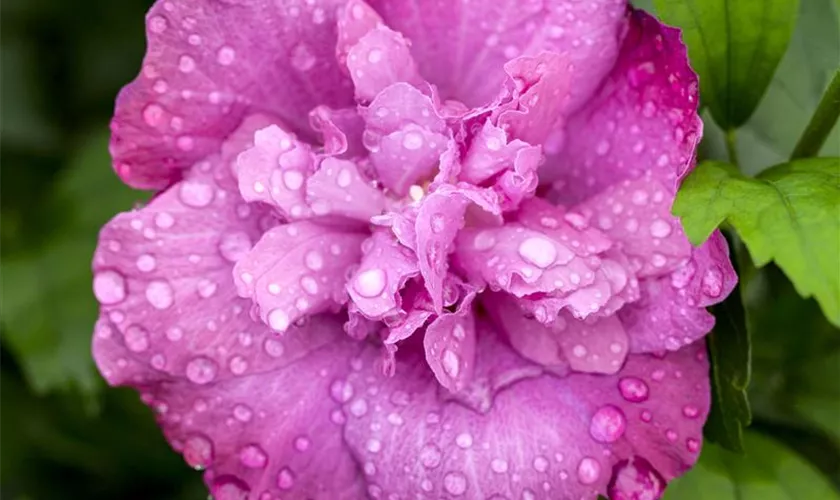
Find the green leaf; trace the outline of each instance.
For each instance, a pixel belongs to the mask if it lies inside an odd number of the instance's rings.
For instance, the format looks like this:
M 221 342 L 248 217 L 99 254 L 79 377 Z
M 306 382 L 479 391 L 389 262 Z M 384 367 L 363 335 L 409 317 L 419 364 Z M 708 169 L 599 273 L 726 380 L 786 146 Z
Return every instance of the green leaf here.
M 35 391 L 43 393 L 58 388 L 78 387 L 84 394 L 92 394 L 100 385 L 90 354 L 91 335 L 98 307 L 92 295 L 90 265 L 100 226 L 118 212 L 128 209 L 142 194 L 122 186 L 112 171 L 106 146 L 108 137 L 101 133 L 88 141 L 56 184 L 53 196 L 58 209 L 69 214 L 68 219 L 54 238 L 40 248 L 4 257 L 0 265 L 3 291 L 2 306 L 3 338 L 23 368 L 28 381 Z
M 794 27 L 799 0 L 654 0 L 658 13 L 665 22 L 682 28 L 692 65 L 698 73 L 701 82 L 701 99 L 710 109 L 717 123 L 724 129 L 737 128 L 750 118 L 765 91 L 787 47 Z
M 702 162 L 683 183 L 673 208 L 674 213 L 681 218 L 687 235 L 694 244 L 702 243 L 723 221 L 731 224 L 745 243 L 756 266 L 761 267 L 773 259 L 792 281 L 798 293 L 804 297 L 814 296 L 831 322 L 840 326 L 840 199 L 840 161 L 836 158 L 817 158 L 793 161 L 773 167 L 754 179 L 744 177 L 733 166 L 718 162 Z
M 752 417 L 747 392 L 750 381 L 751 359 L 750 337 L 746 326 L 745 313 L 741 294 L 736 291 L 728 296 L 726 300 L 712 308 L 716 321 L 714 329 L 708 337 L 707 342 L 711 366 L 712 398 L 711 412 L 704 428 L 704 435 L 710 440 L 731 451 L 743 452 L 743 431 L 750 424 Z
M 737 147 L 741 170 L 753 176 L 769 166 L 787 161 L 796 143 L 812 116 L 840 60 L 840 26 L 837 3 L 833 0 L 808 0 L 802 2 L 795 30 L 787 52 L 783 58 L 764 97 L 750 120 L 737 131 Z M 705 127 L 702 147 L 705 158 L 727 159 L 723 133 L 704 112 Z M 836 125 L 821 149 L 821 156 L 840 156 L 840 125 Z
M 810 499 L 831 500 L 840 498 L 828 482 L 812 466 L 786 447 L 769 438 L 751 431 L 744 434 L 746 453 L 742 455 L 734 454 L 710 443 L 705 444 L 699 461 L 695 467 L 685 475 L 670 484 L 665 495 L 665 500 L 793 500 Z

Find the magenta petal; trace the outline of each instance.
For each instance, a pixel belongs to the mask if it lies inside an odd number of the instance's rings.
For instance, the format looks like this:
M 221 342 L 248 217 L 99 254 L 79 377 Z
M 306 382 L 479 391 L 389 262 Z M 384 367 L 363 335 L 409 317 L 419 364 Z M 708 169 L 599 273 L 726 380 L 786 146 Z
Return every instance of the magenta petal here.
M 322 135 L 322 140 L 326 154 L 350 158 L 364 155 L 364 147 L 362 141 L 362 135 L 364 128 L 364 122 L 355 108 L 334 109 L 324 106 L 319 106 L 310 112 L 310 126 Z
M 638 277 L 661 276 L 674 270 L 683 265 L 691 255 L 691 245 L 685 235 L 679 222 L 670 212 L 673 198 L 669 191 L 657 181 L 645 178 L 616 184 L 580 205 L 578 209 L 590 217 L 591 222 L 620 244 L 621 251 L 633 262 Z
M 590 2 L 518 0 L 486 2 L 479 8 L 471 3 L 443 2 L 422 4 L 422 16 L 417 16 L 417 6 L 409 2 L 386 0 L 371 0 L 371 4 L 380 12 L 388 26 L 402 33 L 412 41 L 411 51 L 422 74 L 433 84 L 437 85 L 446 99 L 458 99 L 471 106 L 479 106 L 492 100 L 505 79 L 504 63 L 523 54 L 537 54 L 545 50 L 568 54 L 571 65 L 564 69 L 571 74 L 573 94 L 568 104 L 572 110 L 595 89 L 614 62 L 625 21 L 626 2 L 619 0 L 599 0 Z
M 459 232 L 464 225 L 464 213 L 469 202 L 466 198 L 458 194 L 445 191 L 438 191 L 425 197 L 420 204 L 415 225 L 417 247 L 416 251 L 420 271 L 425 281 L 425 285 L 434 304 L 435 310 L 438 314 L 442 311 L 444 300 L 444 279 L 448 270 L 448 258 L 454 247 L 454 241 Z
M 361 256 L 361 244 L 366 234 L 322 226 L 308 222 L 296 222 L 275 227 L 264 233 L 252 250 L 235 264 L 234 276 L 240 296 L 252 298 L 258 308 L 260 318 L 275 331 L 283 332 L 296 320 L 304 316 L 323 312 L 346 302 L 346 295 L 344 289 L 345 277 L 350 268 L 358 262 Z
M 585 199 L 622 180 L 637 178 L 647 173 L 662 184 L 668 195 L 676 192 L 677 182 L 692 166 L 696 147 L 702 135 L 702 123 L 697 113 L 698 101 L 697 77 L 689 66 L 685 46 L 680 39 L 679 31 L 662 25 L 643 11 L 632 11 L 629 30 L 624 39 L 617 63 L 592 99 L 567 122 L 564 149 L 557 156 L 549 157 L 545 170 L 546 175 L 561 179 L 557 187 L 558 198 L 566 203 L 572 203 Z
M 289 6 L 268 1 L 226 3 L 203 0 L 158 1 L 147 15 L 148 47 L 141 74 L 120 93 L 111 127 L 113 133 L 110 147 L 117 173 L 129 184 L 143 188 L 163 188 L 179 178 L 183 169 L 219 149 L 223 141 L 240 123 L 244 116 L 259 112 L 275 117 L 300 133 L 307 130 L 306 116 L 311 109 L 320 104 L 335 106 L 349 105 L 352 101 L 349 82 L 335 61 L 335 8 L 343 2 L 335 0 L 315 0 L 300 6 Z
M 400 292 L 410 278 L 420 275 L 416 259 L 412 252 L 398 243 L 390 230 L 379 229 L 362 245 L 363 253 L 361 263 L 347 284 L 347 291 L 358 309 L 366 318 L 378 320 L 388 318 L 401 313 L 401 301 Z
M 367 223 L 373 216 L 381 214 L 385 210 L 386 204 L 386 199 L 382 192 L 371 185 L 371 181 L 361 175 L 355 163 L 351 161 L 328 157 L 321 161 L 318 171 L 311 176 L 306 185 L 306 201 L 317 212 L 327 213 L 346 217 Z
M 737 284 L 738 277 L 731 263 L 727 241 L 721 232 L 717 229 L 704 244 L 697 248 L 693 249 L 692 260 L 680 269 L 671 274 L 671 283 L 674 287 L 684 289 L 689 301 L 701 307 L 706 307 L 721 302 L 733 291 Z
M 241 153 L 236 162 L 236 172 L 242 197 L 247 201 L 260 201 L 277 207 L 284 217 L 291 219 L 307 218 L 313 216 L 313 211 L 307 204 L 305 198 L 305 184 L 315 167 L 315 156 L 309 146 L 297 140 L 295 136 L 283 130 L 278 126 L 272 125 L 255 133 L 253 147 Z
M 377 26 L 362 37 L 357 44 L 350 48 L 347 58 L 347 66 L 354 84 L 356 98 L 361 102 L 368 102 L 375 98 L 379 93 L 392 84 L 403 82 L 415 85 L 421 85 L 423 81 L 418 72 L 408 48 L 408 43 L 400 34 L 382 26 Z
M 403 196 L 407 194 L 410 186 L 432 177 L 441 156 L 448 146 L 445 121 L 439 116 L 432 100 L 408 83 L 395 83 L 379 93 L 363 113 L 367 126 L 365 133 L 365 143 L 370 152 L 370 158 L 384 186 Z
M 506 498 L 593 498 L 597 493 L 605 494 L 613 476 L 623 475 L 629 461 L 648 466 L 646 470 L 659 480 L 649 497 L 660 497 L 665 482 L 683 473 L 697 458 L 703 423 L 709 407 L 708 367 L 700 344 L 660 358 L 642 355 L 630 356 L 621 372 L 615 375 L 576 374 L 562 379 L 539 375 L 538 368 L 511 357 L 486 329 L 479 331 L 473 399 L 440 401 L 435 379 L 414 355 L 397 356 L 396 377 L 384 378 L 370 373 L 376 354 L 370 351 L 364 358 L 362 371 L 350 375 L 348 382 L 361 397 L 346 404 L 349 420 L 344 437 L 359 461 L 366 464 L 370 490 L 385 499 L 389 494 L 401 498 L 491 498 L 496 495 Z
M 435 319 L 426 329 L 424 340 L 425 357 L 437 380 L 442 386 L 453 392 L 461 390 L 471 381 L 474 369 L 475 359 L 475 320 L 471 309 L 474 295 L 470 295 L 461 303 L 457 312 L 453 313 L 446 312 Z

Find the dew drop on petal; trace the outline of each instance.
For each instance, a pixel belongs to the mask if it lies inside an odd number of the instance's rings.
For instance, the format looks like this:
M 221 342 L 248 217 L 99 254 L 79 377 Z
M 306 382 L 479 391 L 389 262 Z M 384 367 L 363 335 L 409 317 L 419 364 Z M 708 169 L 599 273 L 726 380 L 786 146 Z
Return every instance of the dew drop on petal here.
M 647 460 L 639 456 L 634 456 L 615 464 L 607 489 L 609 498 L 618 499 L 660 499 L 665 489 L 665 480 Z
M 544 269 L 550 266 L 556 261 L 557 255 L 557 251 L 553 243 L 546 239 L 541 237 L 532 237 L 523 241 L 520 245 L 518 251 L 521 257 L 527 261 L 539 267 Z
M 592 438 L 596 441 L 602 443 L 611 443 L 616 441 L 622 437 L 626 428 L 626 418 L 622 410 L 615 406 L 611 405 L 605 405 L 595 412 L 591 420 L 589 431 Z
M 403 147 L 408 150 L 416 150 L 422 147 L 424 142 L 422 135 L 416 132 L 409 132 L 405 134 L 402 143 Z
M 423 447 L 420 452 L 420 460 L 424 467 L 429 468 L 436 468 L 440 464 L 442 457 L 441 451 L 434 445 L 429 444 Z
M 490 249 L 494 247 L 496 243 L 495 238 L 490 231 L 482 231 L 476 235 L 473 244 L 475 249 L 479 251 L 485 251 Z
M 324 262 L 323 256 L 319 251 L 315 250 L 311 250 L 306 254 L 305 259 L 305 264 L 307 268 L 313 271 L 317 271 L 323 268 Z
M 179 191 L 179 197 L 184 204 L 191 207 L 200 208 L 209 205 L 212 200 L 214 195 L 213 188 L 208 184 L 201 182 L 189 181 L 185 181 L 180 184 Z
M 461 363 L 458 355 L 449 349 L 444 349 L 442 357 L 442 364 L 445 371 L 451 378 L 457 378 L 460 372 Z
M 257 445 L 251 444 L 253 445 L 248 445 L 241 449 L 239 454 L 239 458 L 242 465 L 249 468 L 258 469 L 264 468 L 268 462 L 268 458 L 265 452 Z
M 97 272 L 94 277 L 93 284 L 94 295 L 101 304 L 108 305 L 116 304 L 124 300 L 126 296 L 126 289 L 125 278 L 120 273 L 110 270 Z
M 600 475 L 601 466 L 598 461 L 590 457 L 585 457 L 578 463 L 577 474 L 578 480 L 583 484 L 589 485 L 595 483 L 598 479 Z
M 149 345 L 149 336 L 147 330 L 137 325 L 132 325 L 127 328 L 124 334 L 125 343 L 129 350 L 133 352 L 142 352 L 148 349 Z
M 206 468 L 212 463 L 214 456 L 214 451 L 212 441 L 205 436 L 196 434 L 188 437 L 184 443 L 182 451 L 184 458 L 188 465 L 197 470 L 202 470 Z
M 283 183 L 287 189 L 295 191 L 301 188 L 303 184 L 304 180 L 303 174 L 296 170 L 287 170 L 283 172 Z
M 650 232 L 653 237 L 660 238 L 664 238 L 670 235 L 672 231 L 671 225 L 667 222 L 661 219 L 657 219 L 652 222 L 650 228 Z
M 269 312 L 267 318 L 269 326 L 274 330 L 278 332 L 285 332 L 288 328 L 290 324 L 290 319 L 287 313 L 281 309 L 277 308 Z
M 361 272 L 356 278 L 353 286 L 357 293 L 364 297 L 369 298 L 375 297 L 382 293 L 386 285 L 386 277 L 384 271 L 378 268 L 374 268 Z
M 718 267 L 714 266 L 706 271 L 702 279 L 702 285 L 701 285 L 703 293 L 710 297 L 715 298 L 719 297 L 721 295 L 723 287 L 723 278 L 722 273 Z
M 192 382 L 201 385 L 211 382 L 215 379 L 218 369 L 216 362 L 204 356 L 199 356 L 192 359 L 186 366 L 186 377 Z
M 449 472 L 444 477 L 443 483 L 446 491 L 453 496 L 461 496 L 467 491 L 467 484 L 466 477 L 462 474 L 458 472 Z
M 169 308 L 174 303 L 174 293 L 172 288 L 167 281 L 160 280 L 153 280 L 146 286 L 145 296 L 148 302 L 155 308 L 161 310 Z
M 649 388 L 646 382 L 639 378 L 630 376 L 621 378 L 618 385 L 622 397 L 628 401 L 636 403 L 646 401 L 649 396 Z

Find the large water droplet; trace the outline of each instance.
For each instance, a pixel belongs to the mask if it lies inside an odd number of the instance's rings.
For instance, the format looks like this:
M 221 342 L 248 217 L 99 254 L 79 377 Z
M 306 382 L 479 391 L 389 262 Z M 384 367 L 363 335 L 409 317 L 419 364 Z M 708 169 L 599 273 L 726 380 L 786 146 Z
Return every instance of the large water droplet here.
M 467 491 L 467 484 L 466 477 L 462 474 L 458 472 L 449 472 L 444 477 L 444 482 L 443 482 L 445 490 L 450 494 L 454 496 L 461 496 Z
M 97 272 L 94 277 L 93 288 L 95 296 L 100 303 L 104 305 L 111 305 L 116 304 L 124 300 L 126 296 L 126 286 L 124 277 L 120 273 L 110 270 Z
M 296 170 L 287 170 L 283 172 L 283 183 L 286 188 L 290 190 L 295 191 L 301 188 L 304 182 L 304 178 L 302 173 Z
M 199 356 L 188 362 L 186 369 L 186 377 L 192 382 L 198 384 L 206 384 L 214 380 L 217 373 L 218 367 L 215 361 L 203 356 Z
M 712 298 L 716 298 L 721 295 L 723 287 L 723 278 L 722 273 L 716 265 L 707 270 L 702 279 L 702 292 Z
M 651 224 L 650 228 L 650 232 L 653 237 L 660 238 L 664 238 L 671 234 L 672 229 L 671 225 L 667 222 L 661 219 L 655 219 Z
M 229 368 L 232 373 L 236 375 L 241 375 L 246 371 L 248 367 L 248 363 L 246 359 L 241 356 L 234 356 L 229 362 Z
M 234 476 L 228 475 L 224 475 L 213 480 L 213 484 L 211 490 L 213 500 L 248 500 L 250 493 L 250 489 L 246 483 Z
M 595 441 L 602 443 L 611 443 L 616 441 L 623 436 L 626 428 L 626 417 L 621 409 L 612 405 L 605 405 L 598 410 L 592 417 L 589 430 L 590 434 Z
M 478 233 L 475 237 L 473 244 L 475 249 L 479 251 L 485 251 L 495 246 L 496 240 L 492 233 L 489 231 L 483 231 Z
M 649 396 L 649 388 L 646 382 L 636 377 L 629 376 L 621 378 L 619 382 L 619 390 L 624 399 L 631 402 L 642 402 L 647 400 Z
M 132 325 L 127 328 L 124 334 L 124 336 L 126 347 L 133 352 L 142 352 L 148 349 L 149 345 L 149 336 L 147 330 L 140 326 L 136 325 Z
M 441 462 L 442 456 L 441 451 L 434 445 L 430 444 L 423 447 L 420 452 L 420 460 L 424 467 L 429 468 L 434 468 L 438 466 Z
M 473 438 L 470 434 L 465 432 L 460 434 L 456 437 L 456 442 L 457 446 L 463 449 L 466 449 L 472 446 L 473 442 Z
M 149 254 L 142 254 L 137 258 L 136 262 L 136 266 L 139 271 L 146 273 L 153 271 L 156 267 L 156 261 L 155 257 Z
M 342 188 L 348 188 L 352 181 L 352 175 L 350 170 L 346 169 L 341 169 L 337 176 L 336 181 L 337 185 Z
M 402 143 L 403 147 L 408 150 L 416 150 L 422 147 L 424 142 L 423 136 L 416 132 L 409 132 L 405 134 Z
M 277 487 L 282 490 L 287 490 L 291 489 L 294 485 L 295 477 L 293 473 L 288 467 L 285 467 L 278 472 L 276 481 Z
M 180 184 L 179 193 L 179 197 L 184 204 L 193 207 L 200 208 L 209 205 L 213 198 L 214 194 L 213 188 L 208 184 L 203 182 L 189 181 L 185 181 Z
M 607 491 L 610 498 L 619 500 L 624 499 L 660 499 L 666 484 L 663 478 L 646 459 L 635 455 L 629 459 L 620 461 L 614 465 L 611 478 L 608 484 Z
M 203 435 L 196 434 L 187 438 L 184 443 L 182 452 L 185 460 L 191 467 L 197 470 L 202 470 L 209 466 L 213 460 L 214 456 L 213 444 L 211 440 Z
M 290 324 L 290 319 L 287 313 L 281 309 L 277 308 L 269 312 L 267 318 L 269 326 L 274 330 L 278 332 L 285 332 L 288 328 Z
M 251 445 L 248 445 L 241 449 L 239 455 L 240 462 L 246 467 L 257 469 L 264 468 L 268 462 L 268 458 L 265 452 L 256 443 Z
M 353 386 L 348 382 L 340 379 L 333 382 L 330 388 L 330 394 L 335 401 L 341 403 L 345 403 L 351 399 L 354 393 Z
M 522 242 L 519 247 L 518 252 L 522 258 L 538 267 L 545 269 L 554 263 L 557 257 L 557 251 L 552 242 L 542 237 L 530 237 Z
M 221 237 L 219 245 L 219 251 L 224 258 L 230 262 L 236 262 L 242 259 L 250 250 L 252 246 L 251 240 L 248 234 L 240 231 L 226 233 Z
M 145 293 L 146 298 L 151 305 L 157 309 L 162 310 L 169 308 L 174 303 L 174 292 L 168 282 L 161 280 L 155 280 L 150 282 L 147 286 Z
M 368 298 L 375 297 L 382 293 L 386 285 L 386 275 L 382 269 L 375 268 L 361 272 L 357 277 L 354 283 L 354 289 L 362 296 Z
M 235 61 L 236 53 L 234 49 L 228 46 L 223 46 L 218 50 L 217 55 L 217 62 L 222 65 L 226 66 L 230 65 Z
M 451 378 L 457 378 L 460 372 L 461 365 L 459 357 L 452 350 L 448 349 L 444 349 L 442 356 L 442 364 L 445 371 Z
M 306 267 L 313 271 L 317 271 L 322 269 L 324 264 L 323 256 L 320 252 L 316 250 L 312 250 L 307 253 L 305 257 L 305 263 Z
M 596 482 L 600 475 L 601 466 L 599 462 L 593 458 L 589 457 L 584 457 L 580 462 L 578 466 L 577 473 L 578 480 L 583 484 L 592 484 Z

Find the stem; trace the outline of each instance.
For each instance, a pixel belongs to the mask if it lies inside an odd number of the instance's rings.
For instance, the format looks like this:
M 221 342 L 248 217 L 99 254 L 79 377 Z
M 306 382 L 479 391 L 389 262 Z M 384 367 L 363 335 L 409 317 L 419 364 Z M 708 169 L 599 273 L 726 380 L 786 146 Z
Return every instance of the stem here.
M 834 75 L 816 110 L 791 154 L 791 159 L 804 158 L 816 156 L 830 133 L 840 114 L 840 69 Z
M 726 146 L 730 163 L 736 166 L 740 165 L 739 164 L 737 150 L 736 135 L 736 131 L 733 127 L 733 129 L 726 130 L 725 135 Z

